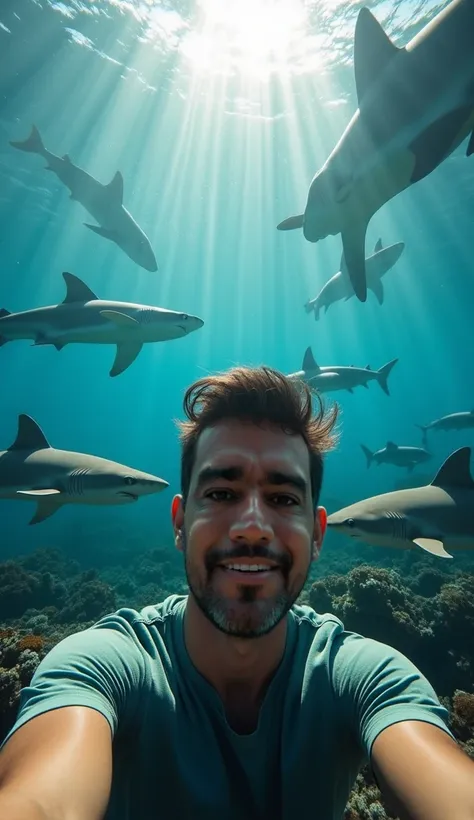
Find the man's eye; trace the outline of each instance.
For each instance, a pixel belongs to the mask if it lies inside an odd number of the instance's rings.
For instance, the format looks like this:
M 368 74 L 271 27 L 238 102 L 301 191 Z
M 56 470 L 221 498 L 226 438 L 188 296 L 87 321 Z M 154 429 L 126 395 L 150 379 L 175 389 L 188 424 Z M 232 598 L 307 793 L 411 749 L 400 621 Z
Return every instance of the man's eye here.
M 298 500 L 291 496 L 284 494 L 278 494 L 271 497 L 274 503 L 275 503 L 279 506 L 293 506 L 299 504 Z
M 207 493 L 206 497 L 214 501 L 226 501 L 230 500 L 234 497 L 233 493 L 229 490 L 223 489 L 218 490 L 213 490 Z

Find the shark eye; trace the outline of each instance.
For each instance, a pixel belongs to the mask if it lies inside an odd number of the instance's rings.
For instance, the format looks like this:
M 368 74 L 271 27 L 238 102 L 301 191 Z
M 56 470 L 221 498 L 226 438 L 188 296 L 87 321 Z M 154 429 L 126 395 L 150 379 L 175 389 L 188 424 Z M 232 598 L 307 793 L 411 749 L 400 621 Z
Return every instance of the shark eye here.
M 189 316 L 186 314 L 181 314 L 181 318 L 186 321 L 188 320 Z
M 126 476 L 124 480 L 126 485 L 133 485 L 136 483 L 136 479 L 130 476 Z
M 350 528 L 354 528 L 355 524 L 355 523 L 354 519 L 350 518 L 349 517 L 346 521 L 347 526 Z

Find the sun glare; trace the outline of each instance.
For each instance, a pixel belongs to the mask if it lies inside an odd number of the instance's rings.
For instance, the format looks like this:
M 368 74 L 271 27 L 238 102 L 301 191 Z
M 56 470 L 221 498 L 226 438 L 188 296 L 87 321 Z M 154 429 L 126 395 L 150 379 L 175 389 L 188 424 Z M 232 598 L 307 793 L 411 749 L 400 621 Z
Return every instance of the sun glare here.
M 197 70 L 211 71 L 228 74 L 236 70 L 253 75 L 266 75 L 287 65 L 300 44 L 305 32 L 306 16 L 303 0 L 198 0 L 200 19 L 197 29 L 186 37 L 181 50 Z

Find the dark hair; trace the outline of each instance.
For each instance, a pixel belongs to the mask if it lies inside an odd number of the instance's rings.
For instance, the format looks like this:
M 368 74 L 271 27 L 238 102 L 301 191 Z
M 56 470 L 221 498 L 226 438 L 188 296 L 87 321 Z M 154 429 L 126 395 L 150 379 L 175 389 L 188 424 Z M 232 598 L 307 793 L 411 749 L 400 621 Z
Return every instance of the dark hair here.
M 316 394 L 317 409 L 314 413 L 311 391 L 304 382 L 291 380 L 278 371 L 263 367 L 235 367 L 224 373 L 199 379 L 188 388 L 184 396 L 183 407 L 187 420 L 177 422 L 182 446 L 181 465 L 181 491 L 185 502 L 188 496 L 198 440 L 203 430 L 225 419 L 235 419 L 261 425 L 267 424 L 279 427 L 289 435 L 301 435 L 307 446 L 310 458 L 311 489 L 314 506 L 318 504 L 323 472 L 323 454 L 334 446 L 337 439 L 334 429 L 339 410 L 335 403 L 327 414 L 320 397 Z

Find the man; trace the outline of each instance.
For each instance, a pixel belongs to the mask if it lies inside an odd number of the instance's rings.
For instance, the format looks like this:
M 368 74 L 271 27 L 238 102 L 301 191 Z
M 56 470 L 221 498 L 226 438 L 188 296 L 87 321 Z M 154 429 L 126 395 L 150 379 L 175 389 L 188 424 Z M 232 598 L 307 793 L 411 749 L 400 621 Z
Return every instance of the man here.
M 46 656 L 23 694 L 18 719 L 0 755 L 0 819 L 13 820 L 288 820 L 303 817 L 331 820 L 341 817 L 356 774 L 365 758 L 369 759 L 384 795 L 401 817 L 410 820 L 474 820 L 474 766 L 445 728 L 446 713 L 427 681 L 405 657 L 386 645 L 345 631 L 337 617 L 294 604 L 318 555 L 326 526 L 326 511 L 317 505 L 322 477 L 322 455 L 332 446 L 335 414 L 313 413 L 308 389 L 267 368 L 237 368 L 225 374 L 200 380 L 187 391 L 184 403 L 187 420 L 181 424 L 182 460 L 182 494 L 173 500 L 172 513 L 176 544 L 183 553 L 190 592 L 137 612 L 126 608 L 103 618 L 93 627 L 65 639 Z

